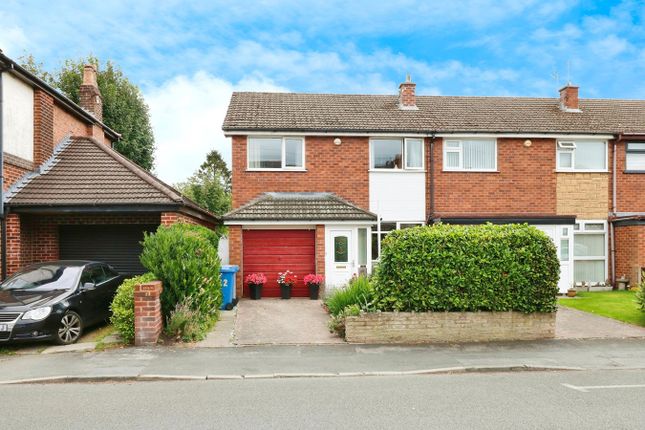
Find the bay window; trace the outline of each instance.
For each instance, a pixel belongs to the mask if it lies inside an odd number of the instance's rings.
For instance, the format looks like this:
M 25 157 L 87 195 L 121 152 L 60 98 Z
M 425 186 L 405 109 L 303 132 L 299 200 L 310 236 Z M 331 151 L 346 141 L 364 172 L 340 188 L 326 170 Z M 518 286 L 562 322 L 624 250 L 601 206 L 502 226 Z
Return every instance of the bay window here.
M 271 170 L 282 169 L 286 170 L 291 169 L 300 170 L 304 169 L 304 138 L 300 137 L 249 137 L 247 147 L 248 155 L 248 169 L 267 169 Z
M 424 149 L 423 138 L 376 138 L 371 140 L 371 169 L 397 169 L 416 170 L 423 169 L 424 165 L 423 159 Z
M 580 221 L 575 225 L 574 234 L 574 246 L 573 250 L 574 266 L 574 282 L 597 283 L 603 283 L 606 279 L 606 256 L 607 252 L 606 231 L 607 229 L 605 221 Z
M 626 167 L 625 167 L 627 171 L 634 171 L 645 172 L 645 142 L 631 142 L 626 144 Z
M 444 161 L 443 166 L 444 170 L 453 171 L 496 171 L 497 167 L 497 146 L 495 140 L 485 139 L 471 139 L 469 140 L 446 140 L 443 146 L 443 157 Z
M 559 171 L 607 171 L 607 143 L 604 141 L 595 141 L 589 140 L 587 141 L 557 141 L 557 155 L 556 166 Z

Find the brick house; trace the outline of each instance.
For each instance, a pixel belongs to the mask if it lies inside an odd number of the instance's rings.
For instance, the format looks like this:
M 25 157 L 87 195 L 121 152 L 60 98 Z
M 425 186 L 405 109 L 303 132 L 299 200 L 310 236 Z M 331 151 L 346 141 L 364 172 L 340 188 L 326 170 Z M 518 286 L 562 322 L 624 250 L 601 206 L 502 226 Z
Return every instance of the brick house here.
M 138 260 L 143 232 L 155 230 L 160 224 L 166 225 L 181 221 L 213 227 L 219 220 L 111 148 L 120 135 L 102 123 L 102 101 L 96 80 L 96 69 L 86 65 L 80 92 L 80 107 L 0 52 L 0 142 L 3 174 L 2 259 L 3 277 L 30 263 L 56 259 L 89 259 L 107 262 L 123 273 L 132 274 L 144 271 Z
M 256 271 L 272 273 L 295 267 L 302 273 L 313 270 L 326 276 L 327 286 L 341 285 L 360 270 L 369 272 L 379 257 L 381 239 L 391 230 L 438 222 L 464 224 L 521 222 L 535 225 L 554 239 L 561 262 L 560 291 L 580 282 L 596 285 L 626 274 L 634 283 L 640 281 L 645 263 L 645 146 L 645 101 L 578 99 L 578 88 L 569 84 L 560 90 L 560 98 L 416 96 L 414 82 L 401 83 L 398 95 L 366 95 L 234 92 L 222 129 L 232 141 L 232 174 L 233 210 L 223 218 L 229 227 L 230 263 L 242 266 L 236 283 L 241 287 L 244 274 Z M 319 204 L 319 213 L 298 212 L 303 199 L 317 199 L 322 193 L 365 212 L 360 222 L 344 216 L 336 204 Z

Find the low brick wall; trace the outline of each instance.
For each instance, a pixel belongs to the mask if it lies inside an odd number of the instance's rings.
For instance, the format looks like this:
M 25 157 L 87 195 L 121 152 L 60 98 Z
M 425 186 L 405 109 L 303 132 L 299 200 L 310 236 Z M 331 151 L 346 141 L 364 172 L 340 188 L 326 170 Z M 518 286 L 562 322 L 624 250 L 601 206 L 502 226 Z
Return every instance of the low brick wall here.
M 351 343 L 399 343 L 403 344 L 426 343 L 473 342 L 519 340 L 531 340 L 555 337 L 555 313 L 537 313 L 527 314 L 516 312 L 431 312 L 425 313 L 383 312 L 381 313 L 366 313 L 346 319 L 346 340 Z
M 160 296 L 162 291 L 162 284 L 159 280 L 146 283 L 135 285 L 134 294 L 135 334 L 135 346 L 155 345 L 157 342 L 163 327 L 163 320 L 161 312 Z

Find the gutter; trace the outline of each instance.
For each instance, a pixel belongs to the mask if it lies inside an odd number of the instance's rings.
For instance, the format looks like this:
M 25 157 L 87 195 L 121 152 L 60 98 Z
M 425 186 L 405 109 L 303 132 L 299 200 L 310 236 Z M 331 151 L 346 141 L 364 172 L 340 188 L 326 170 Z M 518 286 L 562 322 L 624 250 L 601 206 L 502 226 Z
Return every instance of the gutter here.
M 435 201 L 434 176 L 434 146 L 436 137 L 434 131 L 431 136 L 430 145 L 430 149 L 429 164 L 430 162 L 429 171 L 430 176 L 429 179 L 429 194 L 430 202 L 429 213 L 427 216 L 427 224 L 431 224 L 430 223 L 434 216 Z
M 6 235 L 6 216 L 4 200 L 4 146 L 3 138 L 4 134 L 3 117 L 3 75 L 6 69 L 2 63 L 0 63 L 0 218 L 1 242 L 0 247 L 1 251 L 1 278 L 3 281 L 6 277 L 7 270 L 6 257 L 7 246 Z
M 615 285 L 616 279 L 616 252 L 615 229 L 614 219 L 616 215 L 617 209 L 617 158 L 616 156 L 618 143 L 623 140 L 623 134 L 619 133 L 616 139 L 614 139 L 612 147 L 612 207 L 609 221 L 610 245 L 611 275 L 612 285 Z

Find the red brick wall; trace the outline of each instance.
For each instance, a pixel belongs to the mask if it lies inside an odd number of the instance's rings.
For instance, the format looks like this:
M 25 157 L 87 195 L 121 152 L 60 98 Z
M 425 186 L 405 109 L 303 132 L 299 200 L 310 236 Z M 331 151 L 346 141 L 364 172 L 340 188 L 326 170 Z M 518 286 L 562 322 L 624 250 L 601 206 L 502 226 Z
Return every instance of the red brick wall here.
M 341 137 L 343 143 L 338 146 L 333 143 L 334 137 L 305 137 L 305 164 L 306 172 L 253 172 L 247 171 L 247 136 L 232 136 L 232 174 L 233 208 L 238 207 L 264 192 L 332 192 L 350 201 L 364 209 L 369 209 L 368 177 L 369 159 L 369 149 L 368 138 L 350 137 Z
M 239 270 L 236 275 L 236 297 L 241 298 L 243 295 L 243 283 L 242 274 L 243 270 L 242 253 L 242 230 L 241 226 L 228 226 L 229 254 L 229 263 L 232 265 L 239 265 Z
M 325 275 L 325 225 L 317 225 L 315 233 L 315 248 L 316 270 L 316 274 Z
M 641 267 L 645 267 L 645 225 L 635 225 L 633 226 L 619 226 L 615 227 L 616 241 L 616 274 L 617 278 L 626 275 L 634 286 L 639 280 L 639 272 Z
M 491 215 L 552 215 L 556 213 L 555 141 L 551 139 L 531 139 L 532 145 L 528 148 L 523 145 L 524 139 L 498 139 L 497 172 L 443 172 L 443 139 L 437 138 L 434 147 L 434 164 L 435 216 L 462 215 L 476 215 L 480 216 Z M 428 215 L 430 215 L 430 201 L 428 197 Z M 426 141 L 426 147 L 431 146 Z
M 34 89 L 34 162 L 36 166 L 40 165 L 52 155 L 54 143 L 54 98 L 40 89 Z
M 4 189 L 5 191 L 28 172 L 33 170 L 33 163 L 27 160 L 24 160 L 18 157 L 5 153 L 3 162 L 4 174 Z
M 153 281 L 148 283 L 135 285 L 134 289 L 135 341 L 136 346 L 152 345 L 156 344 L 163 327 L 163 320 L 161 310 L 160 296 L 163 288 L 161 281 Z
M 64 137 L 68 135 L 81 136 L 87 135 L 87 125 L 84 121 L 80 121 L 78 118 L 61 107 L 55 104 L 53 113 L 54 129 L 53 137 L 54 145 L 56 145 L 61 142 Z
M 161 214 L 161 225 L 168 226 L 178 222 L 188 223 L 194 225 L 200 225 L 212 229 L 216 228 L 215 224 L 193 217 L 189 215 L 177 212 L 165 212 Z
M 617 145 L 616 151 L 617 151 L 616 161 L 617 165 L 616 170 L 617 194 L 617 212 L 645 212 L 645 173 L 624 173 L 626 168 L 626 143 L 622 142 Z M 611 186 L 610 188 L 610 208 L 611 206 Z

